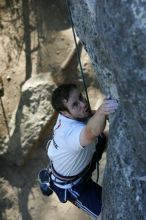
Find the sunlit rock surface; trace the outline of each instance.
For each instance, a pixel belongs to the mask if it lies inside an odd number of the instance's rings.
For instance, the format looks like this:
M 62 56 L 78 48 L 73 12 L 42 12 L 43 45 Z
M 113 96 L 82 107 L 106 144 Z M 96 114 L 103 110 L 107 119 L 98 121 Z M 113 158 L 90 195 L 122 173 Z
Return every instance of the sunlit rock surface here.
M 11 128 L 10 138 L 8 140 L 8 152 L 6 156 L 8 159 L 14 162 L 19 165 L 23 163 L 28 154 L 38 141 L 41 135 L 41 132 L 47 124 L 50 119 L 52 114 L 53 114 L 53 110 L 50 103 L 52 90 L 55 88 L 54 83 L 50 79 L 50 73 L 45 74 L 40 74 L 30 79 L 25 82 L 22 88 L 22 92 L 20 101 L 17 108 L 16 112 L 13 117 L 10 124 Z

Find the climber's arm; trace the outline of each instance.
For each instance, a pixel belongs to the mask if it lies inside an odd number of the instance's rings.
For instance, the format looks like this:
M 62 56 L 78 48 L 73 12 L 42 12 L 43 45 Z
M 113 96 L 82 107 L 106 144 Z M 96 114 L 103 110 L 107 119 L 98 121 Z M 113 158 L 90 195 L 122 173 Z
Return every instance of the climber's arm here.
M 118 104 L 116 100 L 109 99 L 111 100 L 104 100 L 103 102 L 92 117 L 89 120 L 85 128 L 83 128 L 80 134 L 80 144 L 83 146 L 85 146 L 93 142 L 101 132 L 103 132 L 104 129 L 106 124 L 106 118 L 108 114 L 114 113 L 118 106 Z

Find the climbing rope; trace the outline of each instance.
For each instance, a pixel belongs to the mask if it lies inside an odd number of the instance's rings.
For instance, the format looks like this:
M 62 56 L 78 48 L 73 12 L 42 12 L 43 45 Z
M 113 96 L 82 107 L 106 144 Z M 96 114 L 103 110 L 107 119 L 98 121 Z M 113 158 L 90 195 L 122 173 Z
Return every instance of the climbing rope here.
M 69 5 L 69 1 L 67 0 L 66 1 L 66 3 L 69 16 L 72 30 L 75 44 L 77 53 L 77 56 L 79 64 L 82 77 L 83 81 L 84 88 L 86 96 L 87 101 L 91 111 L 91 108 L 88 95 L 87 90 L 86 82 L 85 79 L 83 70 L 81 62 L 79 50 L 77 42 L 76 35 L 74 27 L 74 24 L 72 19 L 71 12 Z M 97 173 L 96 182 L 98 182 L 99 176 L 99 163 L 97 159 L 96 164 L 96 171 Z
M 76 48 L 78 61 L 80 68 L 81 73 L 83 81 L 84 88 L 86 96 L 87 101 L 90 108 L 91 109 L 88 95 L 87 90 L 86 82 L 85 79 L 83 70 L 81 62 L 79 50 L 77 42 L 76 35 L 73 22 L 70 9 L 68 0 L 66 0 L 66 3 L 68 11 L 70 21 L 73 34 L 75 44 Z

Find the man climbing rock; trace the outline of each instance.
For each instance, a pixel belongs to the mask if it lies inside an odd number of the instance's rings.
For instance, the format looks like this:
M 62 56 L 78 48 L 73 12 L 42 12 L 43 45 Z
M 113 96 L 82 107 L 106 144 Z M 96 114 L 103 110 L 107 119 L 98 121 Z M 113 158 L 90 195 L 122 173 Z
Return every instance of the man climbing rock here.
M 95 168 L 97 156 L 99 160 L 106 144 L 106 138 L 103 133 L 106 123 L 106 118 L 110 113 L 114 113 L 118 106 L 117 101 L 112 99 L 103 101 L 99 108 L 93 113 L 88 105 L 86 99 L 82 95 L 76 85 L 72 84 L 63 84 L 54 90 L 52 97 L 52 105 L 55 111 L 59 113 L 57 121 L 54 130 L 53 138 L 48 149 L 48 155 L 51 162 L 51 168 L 52 172 L 51 177 L 51 187 L 58 197 L 61 202 L 70 201 L 90 215 L 91 217 L 96 218 L 100 215 L 102 204 L 102 188 L 90 178 Z M 97 147 L 97 154 L 96 156 L 95 150 Z

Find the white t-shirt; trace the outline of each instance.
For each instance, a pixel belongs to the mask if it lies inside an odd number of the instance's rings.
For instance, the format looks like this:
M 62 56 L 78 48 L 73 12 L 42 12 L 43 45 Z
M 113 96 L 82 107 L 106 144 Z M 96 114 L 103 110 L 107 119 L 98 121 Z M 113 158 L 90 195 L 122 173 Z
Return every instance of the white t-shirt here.
M 85 124 L 82 122 L 68 118 L 60 114 L 59 115 L 56 124 L 54 128 L 54 140 L 56 144 L 56 146 L 53 142 L 53 139 L 51 142 L 48 149 L 48 155 L 50 159 L 53 163 L 54 169 L 60 174 L 64 176 L 71 176 L 75 175 L 79 173 L 89 164 L 92 159 L 93 154 L 95 151 L 95 143 L 87 146 L 83 147 L 80 145 L 79 138 L 81 130 L 85 127 Z

